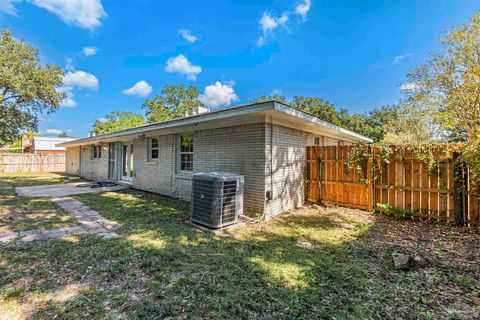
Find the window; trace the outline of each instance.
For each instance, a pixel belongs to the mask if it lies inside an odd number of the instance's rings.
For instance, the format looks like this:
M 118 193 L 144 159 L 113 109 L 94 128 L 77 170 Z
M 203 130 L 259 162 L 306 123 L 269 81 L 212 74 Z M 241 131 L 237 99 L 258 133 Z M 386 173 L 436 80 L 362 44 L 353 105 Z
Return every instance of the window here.
M 193 135 L 180 135 L 178 142 L 178 158 L 179 164 L 178 166 L 180 171 L 193 171 Z
M 101 145 L 93 145 L 92 148 L 92 159 L 100 159 L 101 157 Z
M 159 143 L 158 138 L 150 138 L 149 141 L 149 158 L 148 156 L 149 161 L 154 160 L 158 160 L 159 156 Z
M 320 138 L 319 137 L 315 137 L 314 141 L 314 145 L 317 146 L 321 145 L 320 144 Z

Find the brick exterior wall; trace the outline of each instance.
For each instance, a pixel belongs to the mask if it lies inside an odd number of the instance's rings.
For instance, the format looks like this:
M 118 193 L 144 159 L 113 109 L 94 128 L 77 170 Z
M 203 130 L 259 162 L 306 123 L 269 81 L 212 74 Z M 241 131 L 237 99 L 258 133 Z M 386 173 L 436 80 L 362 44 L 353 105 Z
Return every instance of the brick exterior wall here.
M 176 166 L 176 135 L 159 136 L 159 159 L 154 161 L 148 161 L 148 138 L 134 140 L 134 160 L 135 175 L 133 187 L 140 189 L 176 197 L 190 201 L 192 188 L 192 174 L 197 172 L 210 171 L 226 171 L 238 173 L 245 177 L 245 188 L 244 207 L 249 210 L 263 212 L 264 204 L 264 178 L 262 174 L 265 160 L 264 156 L 265 144 L 264 123 L 258 123 L 231 127 L 197 131 L 193 133 L 194 154 L 193 173 L 178 173 Z
M 159 159 L 154 161 L 148 161 L 148 139 L 146 138 L 134 140 L 134 169 L 135 175 L 133 183 L 134 188 L 171 196 L 178 197 L 172 190 L 173 185 L 174 163 L 174 135 L 165 135 L 157 137 L 159 141 Z
M 265 183 L 263 174 L 265 165 L 265 123 L 254 124 L 200 131 L 194 135 L 194 140 L 198 145 L 195 150 L 194 172 L 209 171 L 225 171 L 234 172 L 244 176 L 245 182 L 244 207 L 249 210 L 259 212 L 263 212 L 265 199 Z
M 212 171 L 226 171 L 238 173 L 245 177 L 245 188 L 244 207 L 246 211 L 264 212 L 267 219 L 304 204 L 304 190 L 305 150 L 307 145 L 314 145 L 316 137 L 320 139 L 320 145 L 336 145 L 339 141 L 333 138 L 321 137 L 298 130 L 268 123 L 255 123 L 193 132 L 194 156 L 193 172 Z M 190 201 L 192 188 L 192 173 L 179 173 L 176 166 L 177 148 L 177 135 L 170 134 L 156 137 L 159 141 L 159 160 L 148 160 L 148 138 L 134 139 L 134 172 L 133 187 L 139 189 L 166 195 Z M 108 179 L 108 149 L 105 143 L 102 153 L 102 158 L 98 160 L 91 160 L 91 146 L 85 146 L 82 152 L 82 176 L 89 179 L 97 180 Z M 267 191 L 271 192 L 272 199 L 267 201 L 265 196 Z
M 87 179 L 96 180 L 106 180 L 108 177 L 108 149 L 106 144 L 102 144 L 102 151 L 100 159 L 91 159 L 92 151 L 92 145 L 87 145 L 82 147 L 81 152 L 81 176 Z
M 302 206 L 304 202 L 304 173 L 306 162 L 306 148 L 307 144 L 314 140 L 314 136 L 308 133 L 294 129 L 276 125 L 267 124 L 265 133 L 266 143 L 265 152 L 266 156 L 265 177 L 266 191 L 270 191 L 272 197 L 266 202 L 265 213 L 266 220 L 271 218 L 285 211 Z

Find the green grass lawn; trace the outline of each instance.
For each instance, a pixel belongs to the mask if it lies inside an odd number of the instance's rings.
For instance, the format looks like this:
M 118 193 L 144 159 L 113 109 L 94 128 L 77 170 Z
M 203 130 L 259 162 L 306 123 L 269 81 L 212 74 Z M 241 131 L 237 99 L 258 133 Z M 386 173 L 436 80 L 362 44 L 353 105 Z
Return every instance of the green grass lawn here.
M 231 229 L 221 235 L 206 233 L 182 223 L 188 218 L 188 207 L 185 203 L 139 191 L 120 192 L 74 196 L 105 217 L 123 224 L 119 238 L 104 240 L 92 235 L 79 235 L 24 244 L 14 243 L 0 247 L 0 308 L 9 318 L 60 319 L 99 318 L 104 319 L 219 318 L 309 319 L 314 318 L 349 319 L 360 318 L 385 319 L 435 319 L 439 318 L 466 319 L 480 318 L 480 238 L 477 232 L 438 224 L 399 221 L 355 210 L 336 208 L 307 208 L 255 225 L 248 224 Z M 391 258 L 393 250 L 418 255 L 418 265 L 410 272 L 395 270 Z M 298 247 L 306 242 L 310 247 Z
M 63 173 L 47 172 L 43 172 L 39 173 L 4 173 L 0 173 L 0 187 L 6 187 L 29 186 L 33 186 L 47 184 L 52 184 L 65 183 L 69 182 L 67 175 Z M 79 182 L 76 179 L 75 182 Z
M 48 199 L 17 197 L 15 191 L 12 187 L 48 184 L 64 183 L 66 179 L 63 174 L 55 173 L 23 173 L 11 175 L 0 174 L 0 233 L 28 230 L 32 229 L 49 230 L 57 228 L 73 226 L 78 224 L 74 218 L 62 210 L 59 206 Z

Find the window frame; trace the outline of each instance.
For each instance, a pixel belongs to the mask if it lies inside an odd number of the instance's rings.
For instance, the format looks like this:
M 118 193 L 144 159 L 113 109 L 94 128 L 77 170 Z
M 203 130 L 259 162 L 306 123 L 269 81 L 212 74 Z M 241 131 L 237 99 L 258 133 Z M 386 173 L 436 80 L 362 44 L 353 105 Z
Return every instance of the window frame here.
M 92 145 L 91 150 L 91 159 L 93 160 L 97 160 L 101 159 L 102 153 L 101 148 L 102 150 L 101 144 L 94 144 L 96 145 Z
M 160 156 L 160 143 L 158 137 L 152 137 L 148 138 L 148 148 L 147 161 L 149 162 L 154 161 L 158 161 Z M 152 154 L 153 150 L 157 150 L 157 156 L 155 159 Z M 157 146 L 155 147 L 153 147 L 153 140 L 156 140 L 157 142 Z
M 178 134 L 177 137 L 177 172 L 180 173 L 192 173 L 193 171 L 194 159 L 194 138 L 193 134 Z M 190 136 L 192 139 L 191 146 L 191 150 L 193 151 L 183 151 L 181 150 L 182 142 L 182 137 L 184 136 Z M 191 155 L 192 161 L 191 166 L 191 170 L 186 170 L 182 169 L 182 155 Z

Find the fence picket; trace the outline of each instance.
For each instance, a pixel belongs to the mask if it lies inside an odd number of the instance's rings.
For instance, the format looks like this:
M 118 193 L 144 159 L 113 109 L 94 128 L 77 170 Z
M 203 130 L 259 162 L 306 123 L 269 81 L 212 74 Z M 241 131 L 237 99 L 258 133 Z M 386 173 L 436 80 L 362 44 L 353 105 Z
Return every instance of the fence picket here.
M 65 155 L 61 154 L 22 154 L 4 153 L 0 153 L 0 172 L 5 173 L 17 173 L 40 172 L 61 172 L 65 171 Z
M 454 176 L 457 169 L 461 173 L 465 168 L 458 169 L 457 162 L 458 154 L 452 152 L 445 156 L 437 156 L 441 153 L 439 148 L 434 150 L 438 163 L 438 172 L 430 173 L 425 163 L 415 157 L 411 151 L 401 156 L 395 153 L 390 155 L 389 164 L 379 160 L 380 167 L 374 167 L 370 159 L 367 165 L 365 180 L 370 183 L 365 183 L 360 175 L 353 169 L 345 171 L 351 146 L 316 146 L 307 148 L 307 192 L 306 199 L 324 204 L 331 204 L 370 210 L 375 209 L 381 211 L 377 204 L 387 204 L 395 208 L 414 211 L 414 217 L 443 221 L 458 221 L 462 219 L 465 224 L 474 225 L 480 225 L 480 185 L 471 186 L 465 173 L 464 191 L 458 190 L 461 186 Z M 380 151 L 376 147 L 373 151 L 374 157 L 380 157 Z

